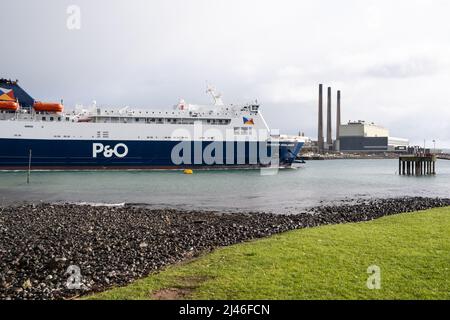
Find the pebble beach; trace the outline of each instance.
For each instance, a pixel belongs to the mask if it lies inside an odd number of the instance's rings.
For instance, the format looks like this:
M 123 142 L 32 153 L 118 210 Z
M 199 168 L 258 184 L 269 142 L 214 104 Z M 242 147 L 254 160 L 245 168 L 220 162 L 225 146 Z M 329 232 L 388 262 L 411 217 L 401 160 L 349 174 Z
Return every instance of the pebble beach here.
M 0 207 L 0 299 L 69 299 L 117 286 L 122 286 L 172 264 L 188 260 L 219 247 L 226 246 L 291 230 L 329 224 L 367 221 L 389 215 L 446 206 L 450 206 L 450 199 L 438 198 L 403 197 L 399 198 L 363 200 L 333 205 L 318 206 L 306 211 L 288 215 L 253 212 L 224 213 L 212 211 L 187 211 L 171 209 L 152 209 L 129 206 L 121 207 L 109 207 L 67 204 L 43 204 Z M 79 271 L 77 288 L 70 287 L 68 281 L 73 278 L 74 266 Z

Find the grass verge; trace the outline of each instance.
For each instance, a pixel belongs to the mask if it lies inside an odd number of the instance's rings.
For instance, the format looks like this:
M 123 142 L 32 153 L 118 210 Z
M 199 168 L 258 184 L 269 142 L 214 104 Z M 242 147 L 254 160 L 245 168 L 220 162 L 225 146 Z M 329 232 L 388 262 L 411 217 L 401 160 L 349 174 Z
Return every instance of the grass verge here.
M 369 222 L 327 226 L 293 231 L 254 241 L 218 249 L 213 252 L 188 263 L 169 267 L 160 272 L 136 281 L 129 286 L 117 288 L 86 297 L 88 299 L 450 299 L 450 207 L 386 217 Z M 381 269 L 381 289 L 370 290 L 367 286 L 368 268 L 375 265 Z

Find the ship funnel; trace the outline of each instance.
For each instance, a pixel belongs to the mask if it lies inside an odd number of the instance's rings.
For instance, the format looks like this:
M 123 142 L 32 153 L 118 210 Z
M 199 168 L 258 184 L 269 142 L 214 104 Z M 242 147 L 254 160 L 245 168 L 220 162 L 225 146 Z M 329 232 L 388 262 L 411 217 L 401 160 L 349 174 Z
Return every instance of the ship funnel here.
M 35 100 L 18 85 L 18 80 L 14 81 L 6 79 L 0 78 L 0 101 L 7 101 L 18 102 L 22 108 L 32 109 Z

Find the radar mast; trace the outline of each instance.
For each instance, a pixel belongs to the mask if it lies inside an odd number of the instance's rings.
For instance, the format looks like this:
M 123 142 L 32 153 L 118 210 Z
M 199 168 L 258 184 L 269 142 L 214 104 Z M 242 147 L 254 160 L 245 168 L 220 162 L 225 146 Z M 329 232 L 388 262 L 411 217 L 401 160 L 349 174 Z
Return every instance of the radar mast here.
M 217 106 L 224 106 L 224 104 L 222 98 L 222 94 L 218 92 L 217 92 L 215 87 L 210 85 L 207 85 L 207 90 L 206 92 L 210 94 L 213 97 L 214 101 L 214 105 Z

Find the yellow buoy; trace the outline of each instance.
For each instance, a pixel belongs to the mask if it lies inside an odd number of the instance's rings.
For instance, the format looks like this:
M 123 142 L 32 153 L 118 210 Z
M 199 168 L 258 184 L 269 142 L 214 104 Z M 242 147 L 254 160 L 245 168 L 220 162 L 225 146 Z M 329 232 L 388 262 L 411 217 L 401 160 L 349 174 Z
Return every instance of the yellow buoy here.
M 193 170 L 189 169 L 185 169 L 184 172 L 184 174 L 193 174 Z

